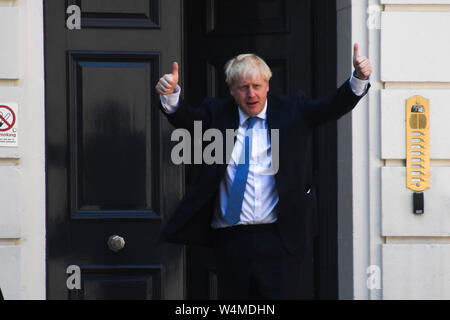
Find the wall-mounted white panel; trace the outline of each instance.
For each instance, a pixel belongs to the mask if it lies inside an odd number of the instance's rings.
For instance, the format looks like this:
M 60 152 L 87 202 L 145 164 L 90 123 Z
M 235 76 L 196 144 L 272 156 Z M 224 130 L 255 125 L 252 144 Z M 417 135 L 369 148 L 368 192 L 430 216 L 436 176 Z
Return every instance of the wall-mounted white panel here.
M 382 246 L 382 285 L 383 299 L 388 300 L 400 299 L 411 300 L 428 300 L 433 299 L 442 300 L 446 300 L 450 299 L 450 257 L 450 245 L 444 244 L 394 244 Z
M 406 150 L 405 116 L 406 100 L 411 97 L 416 95 L 420 95 L 430 100 L 430 155 L 431 159 L 450 159 L 450 90 L 444 89 L 416 90 L 406 90 L 390 89 L 381 91 L 381 136 L 382 140 L 381 147 L 381 155 L 383 159 L 406 159 Z
M 423 82 L 427 81 L 440 82 L 450 82 L 450 44 L 447 31 L 450 30 L 450 12 L 382 12 L 381 23 L 381 81 Z
M 17 167 L 13 166 L 0 166 L 0 175 L 1 179 L 0 190 L 0 239 L 5 238 L 21 238 L 21 206 L 20 195 L 21 191 L 20 186 L 20 173 Z
M 0 11 L 0 79 L 19 79 L 19 50 L 18 15 L 18 8 L 14 7 L 2 7 Z
M 430 174 L 430 189 L 424 191 L 424 207 L 425 214 L 416 216 L 413 212 L 413 191 L 406 188 L 406 168 L 402 167 L 383 167 L 381 176 L 382 180 L 382 236 L 450 236 L 450 191 L 449 187 L 450 175 L 450 167 L 431 167 Z
M 21 279 L 20 273 L 21 269 L 20 260 L 20 247 L 16 246 L 0 246 L 0 286 L 5 300 L 16 300 L 20 299 Z
M 381 0 L 380 4 L 400 4 L 404 5 L 411 4 L 424 4 L 428 5 L 445 4 L 450 4 L 450 0 Z

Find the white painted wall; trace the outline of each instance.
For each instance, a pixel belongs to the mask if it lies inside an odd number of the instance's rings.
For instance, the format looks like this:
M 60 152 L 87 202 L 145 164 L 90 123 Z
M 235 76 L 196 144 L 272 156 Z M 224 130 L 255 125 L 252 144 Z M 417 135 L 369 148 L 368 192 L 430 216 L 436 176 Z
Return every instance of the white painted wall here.
M 430 157 L 434 160 L 443 160 L 450 159 L 450 140 L 447 134 L 443 133 L 442 130 L 448 127 L 450 123 L 448 117 L 444 116 L 448 113 L 449 107 L 450 87 L 446 88 L 422 89 L 420 83 L 417 88 L 401 89 L 396 88 L 381 90 L 381 106 L 382 128 L 381 132 L 382 146 L 382 159 L 406 159 L 406 150 L 404 147 L 406 139 L 405 120 L 406 115 L 405 110 L 405 100 L 416 95 L 427 97 L 430 101 Z
M 450 0 L 342 0 L 338 10 L 338 40 L 341 41 L 338 59 L 340 82 L 348 71 L 352 43 L 359 42 L 363 54 L 368 55 L 374 66 L 371 91 L 354 112 L 339 122 L 339 172 L 340 188 L 351 185 L 352 191 L 350 204 L 339 206 L 340 224 L 348 222 L 349 208 L 352 213 L 352 241 L 353 267 L 352 299 L 449 299 L 450 295 L 450 259 L 450 146 L 448 137 L 450 133 L 450 64 L 447 58 L 450 54 L 450 43 L 446 36 L 450 26 Z M 413 95 L 423 95 L 430 100 L 431 188 L 425 192 L 425 215 L 416 217 L 412 212 L 412 191 L 406 189 L 405 166 L 405 101 Z M 366 21 L 371 18 L 366 14 L 368 7 L 381 9 L 379 29 L 369 29 Z M 340 275 L 349 270 L 345 260 L 346 254 L 340 253 Z M 368 287 L 367 280 L 381 277 L 381 287 Z M 369 266 L 380 267 L 381 275 L 366 273 Z M 345 191 L 339 190 L 339 203 L 347 203 Z M 341 286 L 347 284 L 340 282 L 340 298 L 348 298 L 348 292 L 343 292 Z M 340 232 L 340 242 L 349 235 Z M 350 129 L 351 133 L 350 148 L 348 137 Z M 347 178 L 351 165 L 351 179 Z M 349 227 L 340 225 L 340 231 Z M 345 276 L 340 276 L 340 280 L 346 280 Z
M 405 0 L 382 0 L 386 7 L 382 15 L 381 46 L 381 80 L 386 84 L 382 94 L 382 158 L 385 164 L 382 170 L 382 234 L 386 240 L 382 250 L 383 258 L 383 299 L 450 299 L 450 271 L 448 267 L 450 252 L 450 218 L 448 220 L 450 199 L 450 147 L 448 140 L 450 127 L 447 120 L 450 115 L 448 104 L 450 97 L 450 64 L 447 58 L 450 53 L 450 43 L 444 35 L 450 28 L 450 1 L 446 0 L 411 1 Z M 412 192 L 405 188 L 405 100 L 414 95 L 423 95 L 430 100 L 430 147 L 431 167 L 430 178 L 431 188 L 425 191 L 425 215 L 416 217 L 412 213 Z
M 421 300 L 450 299 L 450 274 L 448 270 L 448 265 L 450 261 L 450 244 L 427 243 L 427 244 L 420 243 L 414 244 L 391 244 L 383 246 L 383 298 L 391 300 L 404 299 L 419 299 Z
M 0 102 L 16 102 L 19 106 L 19 147 L 0 147 L 0 175 L 2 182 L 0 186 L 0 255 L 0 283 L 5 299 L 45 299 L 45 172 L 44 77 L 43 34 L 43 10 L 42 1 L 34 0 L 0 0 Z
M 381 299 L 381 290 L 369 290 L 366 284 L 368 277 L 367 268 L 372 265 L 381 267 L 381 254 L 380 247 L 382 240 L 380 233 L 381 218 L 379 214 L 381 204 L 379 188 L 379 169 L 381 165 L 378 152 L 380 141 L 379 136 L 380 118 L 378 114 L 379 92 L 382 85 L 379 79 L 379 29 L 369 30 L 367 26 L 368 17 L 367 12 L 368 7 L 372 5 L 379 7 L 378 1 L 366 0 L 338 0 L 337 4 L 338 14 L 338 84 L 345 80 L 353 68 L 352 64 L 353 44 L 357 42 L 360 46 L 360 54 L 368 56 L 374 67 L 369 94 L 361 100 L 356 109 L 350 114 L 338 121 L 338 194 L 339 288 L 339 299 Z

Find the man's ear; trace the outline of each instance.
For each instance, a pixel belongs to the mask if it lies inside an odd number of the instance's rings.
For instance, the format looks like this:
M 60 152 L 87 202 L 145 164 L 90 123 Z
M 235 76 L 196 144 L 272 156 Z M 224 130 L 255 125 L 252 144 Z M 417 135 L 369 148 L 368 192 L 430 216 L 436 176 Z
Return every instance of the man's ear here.
M 230 85 L 228 85 L 228 87 L 230 95 L 234 97 L 233 93 L 232 92 L 232 86 Z

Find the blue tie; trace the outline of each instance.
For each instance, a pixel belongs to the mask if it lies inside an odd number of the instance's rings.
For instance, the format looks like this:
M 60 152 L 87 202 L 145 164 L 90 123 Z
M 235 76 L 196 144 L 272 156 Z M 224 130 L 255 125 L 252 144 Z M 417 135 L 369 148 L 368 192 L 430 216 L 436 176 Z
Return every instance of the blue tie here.
M 226 209 L 225 215 L 224 217 L 229 226 L 233 226 L 240 221 L 240 217 L 246 184 L 249 171 L 250 156 L 251 144 L 250 138 L 247 132 L 252 129 L 256 122 L 257 118 L 255 117 L 251 117 L 247 119 L 248 123 L 248 127 L 247 127 L 244 139 L 244 148 L 242 152 L 232 185 L 231 190 Z M 245 159 L 243 164 L 242 161 L 243 155 Z

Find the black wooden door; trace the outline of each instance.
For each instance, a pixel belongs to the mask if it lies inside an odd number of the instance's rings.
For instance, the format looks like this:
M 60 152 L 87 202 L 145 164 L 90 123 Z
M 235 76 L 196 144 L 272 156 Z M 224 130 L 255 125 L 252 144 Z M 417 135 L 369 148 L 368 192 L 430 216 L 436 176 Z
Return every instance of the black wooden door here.
M 161 116 L 154 87 L 161 73 L 170 69 L 172 60 L 180 60 L 182 49 L 181 1 L 177 0 L 69 0 L 45 0 L 45 9 L 47 204 L 47 295 L 49 299 L 176 299 L 184 298 L 183 253 L 182 247 L 159 245 L 156 240 L 162 224 L 168 213 L 172 212 L 183 191 L 183 174 L 181 169 L 171 164 L 168 146 L 170 127 Z M 74 4 L 81 8 L 81 30 L 66 29 L 67 6 Z M 68 290 L 66 269 L 72 265 L 79 266 L 81 271 L 81 289 Z M 112 251 L 107 244 L 108 238 L 115 235 L 122 237 L 126 243 L 121 251 Z
M 186 74 L 186 98 L 197 106 L 205 96 L 224 97 L 230 95 L 226 85 L 223 67 L 227 60 L 238 54 L 251 52 L 260 55 L 270 66 L 274 75 L 270 83 L 270 91 L 283 94 L 300 88 L 311 97 L 324 94 L 335 88 L 336 70 L 336 57 L 335 2 L 327 0 L 208 0 L 204 1 L 188 1 L 186 5 L 186 60 L 190 62 L 185 66 Z M 327 280 L 332 288 L 322 283 L 325 278 L 320 274 L 330 267 L 335 268 L 335 239 L 328 237 L 328 242 L 316 240 L 316 245 L 307 254 L 300 272 L 303 279 L 303 299 L 310 299 L 323 297 L 334 298 L 333 294 L 325 293 L 336 291 L 333 275 L 328 274 Z M 215 299 L 217 290 L 213 254 L 211 250 L 194 248 L 188 248 L 188 292 L 191 299 Z M 336 143 L 335 127 L 332 123 L 331 127 L 323 127 L 318 130 L 315 153 L 317 158 L 316 165 L 317 180 L 323 182 L 324 186 L 318 186 L 322 201 L 333 200 L 336 192 L 335 180 L 336 170 L 331 168 L 336 165 L 335 154 L 327 154 Z M 328 222 L 336 213 L 336 201 L 325 207 L 320 207 L 321 225 L 329 222 L 331 228 L 338 229 L 335 221 Z M 193 166 L 186 171 L 188 183 L 197 173 L 197 169 Z M 330 231 L 320 227 L 325 232 Z

